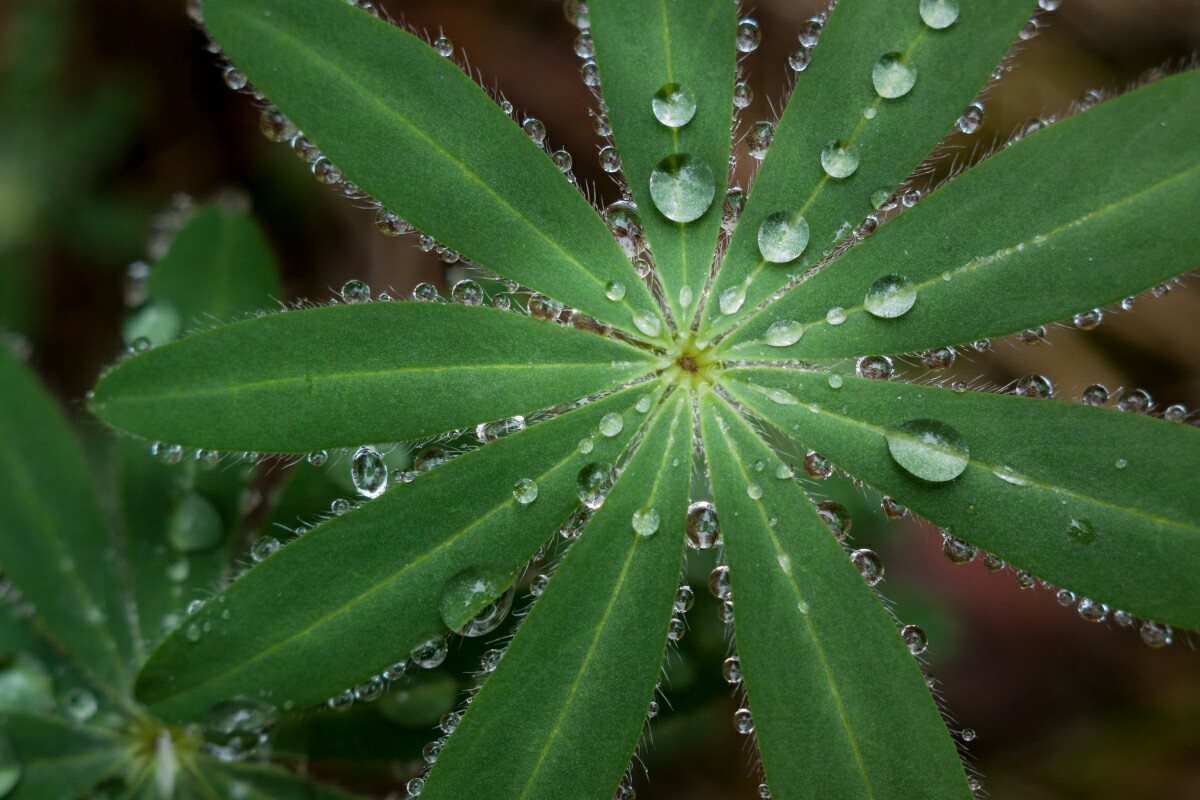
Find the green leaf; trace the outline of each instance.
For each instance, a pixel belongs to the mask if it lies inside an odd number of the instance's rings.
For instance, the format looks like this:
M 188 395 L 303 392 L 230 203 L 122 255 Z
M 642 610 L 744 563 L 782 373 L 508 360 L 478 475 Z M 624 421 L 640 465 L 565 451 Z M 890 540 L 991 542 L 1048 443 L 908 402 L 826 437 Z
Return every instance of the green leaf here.
M 844 797 L 895 798 L 972 798 L 959 758 L 919 667 L 878 598 L 867 585 L 785 465 L 742 416 L 711 392 L 703 394 L 701 424 L 732 585 L 737 651 L 771 795 L 776 799 Z
M 824 372 L 760 368 L 731 371 L 728 389 L 737 398 L 788 435 L 942 528 L 1040 577 L 1092 599 L 1161 622 L 1200 628 L 1200 603 L 1193 588 L 1200 561 L 1200 496 L 1195 491 L 1195 475 L 1200 474 L 1200 429 L 1152 418 L 1057 401 L 951 390 L 846 377 L 841 388 L 831 388 Z M 969 463 L 959 478 L 933 483 L 916 478 L 889 455 L 888 436 L 896 437 L 906 422 L 925 419 L 943 422 L 961 434 L 969 450 Z
M 73 800 L 82 795 L 102 779 L 114 773 L 135 756 L 134 742 L 117 733 L 101 728 L 73 724 L 57 716 L 17 714 L 0 717 L 0 742 L 6 739 L 20 765 L 20 778 L 14 790 L 3 796 L 8 800 Z
M 667 401 L 604 503 L 565 558 L 439 756 L 422 795 L 431 798 L 612 798 L 642 731 L 667 642 L 667 629 L 682 566 L 684 518 L 690 485 L 691 419 L 687 394 L 680 392 Z M 647 536 L 637 532 L 631 522 L 636 511 L 652 509 L 660 516 L 658 530 Z
M 880 229 L 877 234 L 758 314 L 726 341 L 725 349 L 741 358 L 825 358 L 920 350 L 1008 334 L 1121 300 L 1195 267 L 1200 230 L 1191 220 L 1195 197 L 1200 196 L 1200 72 L 1194 71 L 1160 81 L 1039 131 L 989 158 Z M 899 318 L 881 319 L 864 312 L 864 297 L 874 282 L 898 273 L 909 279 L 917 293 L 916 304 Z M 794 320 L 804 325 L 804 334 L 793 347 L 766 347 L 760 337 L 778 320 Z M 846 322 L 835 327 L 825 322 L 828 308 L 844 307 Z
M 999 0 L 983 3 L 964 3 L 956 23 L 942 30 L 929 29 L 920 18 L 918 3 L 889 0 L 854 0 L 838 3 L 830 14 L 807 69 L 800 74 L 737 227 L 705 311 L 701 332 L 710 338 L 736 321 L 737 315 L 723 315 L 717 299 L 723 292 L 746 286 L 743 312 L 751 309 L 821 259 L 872 210 L 871 197 L 877 191 L 893 192 L 935 147 L 975 97 L 1035 7 L 1033 0 Z M 765 218 L 779 211 L 799 212 L 807 221 L 811 235 L 802 256 L 787 264 L 767 263 L 758 249 L 758 231 Z M 917 71 L 916 82 L 908 93 L 896 99 L 882 99 L 875 91 L 871 75 L 879 58 L 890 53 L 902 53 L 906 64 Z M 856 146 L 861 159 L 856 171 L 845 179 L 831 178 L 822 167 L 821 152 L 834 140 Z
M 235 316 L 266 308 L 282 297 L 273 254 L 259 227 L 248 213 L 224 209 L 216 205 L 206 205 L 197 210 L 176 234 L 166 255 L 153 266 L 147 287 L 149 305 L 165 304 L 175 313 L 183 331 L 199 325 L 209 328 L 211 321 L 228 322 Z M 156 340 L 154 344 L 164 344 L 167 340 Z
M 353 796 L 330 787 L 320 786 L 274 765 L 248 762 L 228 762 L 201 755 L 191 760 L 188 766 L 190 775 L 202 790 L 200 796 L 217 800 L 221 798 L 236 798 L 247 800 L 348 800 Z
M 721 0 L 682 3 L 665 0 L 595 0 L 589 5 L 590 19 L 605 102 L 623 172 L 630 185 L 668 305 L 680 329 L 689 326 L 707 282 L 721 222 L 731 144 L 730 116 L 736 68 L 736 5 Z M 711 170 L 715 180 L 712 204 L 695 222 L 676 223 L 658 211 L 649 190 L 651 172 L 669 155 L 686 153 L 698 158 Z M 695 97 L 695 116 L 681 127 L 669 127 L 659 122 L 650 102 L 661 87 L 676 83 Z
M 235 64 L 357 185 L 395 213 L 474 262 L 634 334 L 633 313 L 647 314 L 662 325 L 660 314 L 650 294 L 593 208 L 537 145 L 453 62 L 437 54 L 423 40 L 336 0 L 212 0 L 204 6 L 205 24 Z M 604 296 L 609 281 L 620 282 L 628 289 L 623 301 L 614 303 Z
M 121 507 L 130 574 L 143 651 L 154 645 L 183 619 L 189 602 L 208 595 L 224 576 L 229 563 L 242 494 L 250 471 L 243 465 L 228 466 L 202 471 L 193 459 L 181 464 L 168 466 L 158 462 L 141 441 L 126 437 L 120 444 L 119 475 Z
M 576 483 L 581 469 L 591 462 L 612 462 L 636 432 L 642 417 L 633 404 L 655 390 L 642 387 L 620 392 L 457 457 L 343 516 L 335 517 L 287 545 L 211 600 L 154 652 L 137 680 L 136 695 L 166 719 L 196 719 L 218 700 L 265 691 L 275 705 L 300 707 L 316 704 L 409 655 L 411 648 L 447 632 L 440 611 L 443 588 L 470 569 L 507 577 L 516 573 L 572 512 L 578 502 Z M 513 487 L 522 478 L 532 478 L 540 489 L 536 500 L 524 506 L 515 501 Z M 601 419 L 609 413 L 622 415 L 624 427 L 615 438 L 594 434 Z M 593 436 L 593 449 L 585 456 L 578 443 Z
M 607 389 L 646 372 L 653 366 L 652 355 L 620 342 L 518 314 L 483 307 L 411 302 L 328 307 L 270 315 L 214 329 L 126 360 L 106 374 L 96 389 L 91 409 L 106 422 L 152 439 L 222 450 L 299 453 L 314 450 L 417 438 L 481 422 L 530 412 Z
M 69 650 L 100 686 L 119 696 L 127 691 L 132 643 L 120 571 L 113 565 L 114 551 L 79 444 L 73 437 L 53 398 L 44 390 L 30 370 L 2 350 L 0 358 L 0 474 L 0 564 L 38 614 L 55 640 Z

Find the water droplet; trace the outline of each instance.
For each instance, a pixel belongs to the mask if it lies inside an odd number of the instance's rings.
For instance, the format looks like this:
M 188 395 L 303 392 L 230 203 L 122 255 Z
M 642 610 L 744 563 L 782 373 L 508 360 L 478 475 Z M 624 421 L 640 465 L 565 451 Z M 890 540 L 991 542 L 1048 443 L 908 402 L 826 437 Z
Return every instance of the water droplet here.
M 892 360 L 886 356 L 866 356 L 858 360 L 856 366 L 856 374 L 860 377 L 871 380 L 890 380 L 894 373 L 894 366 Z
M 905 625 L 901 631 L 901 635 L 910 652 L 914 655 L 921 655 L 926 651 L 928 644 L 927 636 L 922 628 L 916 625 Z
M 763 160 L 766 156 L 775 132 L 774 124 L 768 121 L 759 121 L 754 124 L 747 135 L 747 141 L 748 155 L 757 160 Z
M 1173 631 L 1170 626 L 1152 621 L 1144 621 L 1139 630 L 1142 641 L 1148 646 L 1155 648 L 1159 648 L 1173 644 Z
M 669 83 L 663 85 L 654 95 L 651 102 L 653 114 L 660 123 L 671 128 L 679 128 L 687 124 L 694 117 L 697 107 L 696 95 L 689 88 L 677 83 Z
M 964 472 L 969 463 L 969 449 L 965 440 L 957 430 L 943 422 L 931 419 L 913 419 L 886 433 L 886 440 L 890 454 L 897 464 L 916 477 L 933 482 L 943 482 L 955 479 Z
M 599 430 L 602 435 L 609 438 L 615 437 L 621 433 L 624 427 L 624 422 L 622 414 L 611 412 L 604 415 L 599 424 Z
M 670 641 L 678 641 L 683 638 L 686 632 L 686 624 L 682 618 L 674 617 L 669 621 L 667 636 Z M 657 713 L 657 705 L 652 703 L 655 716 Z
M 724 565 L 718 565 L 710 574 L 708 582 L 709 589 L 711 594 L 718 599 L 726 600 L 732 597 L 732 586 L 728 566 Z
M 635 327 L 643 334 L 649 337 L 653 337 L 658 336 L 661 331 L 661 323 L 658 317 L 652 312 L 646 312 L 638 311 L 633 313 L 632 317 Z
M 241 697 L 217 702 L 211 707 L 203 719 L 202 728 L 205 751 L 224 761 L 242 760 L 255 753 L 266 743 L 268 734 L 275 718 L 275 710 L 273 706 L 252 698 Z
M 722 674 L 727 683 L 731 685 L 737 685 L 741 683 L 743 678 L 739 657 L 735 655 L 728 658 L 722 663 Z
M 914 86 L 917 76 L 916 69 L 905 63 L 901 53 L 893 52 L 881 56 L 876 63 L 872 71 L 872 82 L 877 93 L 883 98 L 894 99 L 906 95 Z
M 660 523 L 660 515 L 656 508 L 643 508 L 634 512 L 631 519 L 631 523 L 635 532 L 641 536 L 646 537 L 651 536 L 658 531 Z
M 216 546 L 224 537 L 224 524 L 219 511 L 202 495 L 196 492 L 189 492 L 182 499 L 172 515 L 168 529 L 168 538 L 171 544 L 176 550 L 186 553 L 202 551 Z
M 977 548 L 965 541 L 949 534 L 943 534 L 942 552 L 946 559 L 952 564 L 960 566 L 972 562 L 978 554 Z
M 697 550 L 709 550 L 721 544 L 720 528 L 716 510 L 712 503 L 707 501 L 698 501 L 693 503 L 688 507 L 686 519 L 686 541 L 691 548 Z
M 260 563 L 268 558 L 280 549 L 282 545 L 276 537 L 268 536 L 260 536 L 252 545 L 250 551 L 251 560 L 255 563 Z
M 371 290 L 368 284 L 360 280 L 350 280 L 344 284 L 340 292 L 343 302 L 350 304 L 368 302 L 371 298 Z
M 972 102 L 960 117 L 957 123 L 957 127 L 962 133 L 970 135 L 976 133 L 981 127 L 985 112 L 984 105 L 979 102 Z
M 808 222 L 799 212 L 785 211 L 778 211 L 765 218 L 759 228 L 757 237 L 760 253 L 765 261 L 773 263 L 788 263 L 799 257 L 807 247 L 810 233 Z
M 443 588 L 439 600 L 439 610 L 443 623 L 451 630 L 465 637 L 479 637 L 494 631 L 505 619 L 511 607 L 515 589 L 510 578 L 502 574 L 484 570 L 470 569 L 459 573 L 449 580 Z
M 702 216 L 711 207 L 715 192 L 715 182 L 712 170 L 704 161 L 690 154 L 680 153 L 667 156 L 652 171 L 649 179 L 650 193 L 656 208 L 670 220 L 681 223 L 691 222 Z
M 814 451 L 809 451 L 805 456 L 803 460 L 803 469 L 808 476 L 816 480 L 824 480 L 829 478 L 833 472 L 833 466 L 830 461 Z
M 1042 398 L 1048 398 L 1053 396 L 1053 383 L 1043 375 L 1031 374 L 1018 379 L 1014 390 L 1016 395 L 1021 397 Z
M 1067 535 L 1074 541 L 1080 544 L 1089 544 L 1095 540 L 1096 536 L 1096 531 L 1093 525 L 1087 520 L 1072 518 L 1067 525 Z
M 577 489 L 578 497 L 585 507 L 593 510 L 600 507 L 612 485 L 612 465 L 607 463 L 593 463 L 584 467 L 580 472 L 577 479 Z
M 482 304 L 486 298 L 484 291 L 480 284 L 473 280 L 468 279 L 457 282 L 452 288 L 451 293 L 451 300 L 456 303 L 471 306 L 477 306 Z
M 888 319 L 897 318 L 908 312 L 916 303 L 918 291 L 916 285 L 907 277 L 896 274 L 887 274 L 874 281 L 866 292 L 863 304 L 866 311 L 876 317 Z
M 857 145 L 845 141 L 835 140 L 828 143 L 821 152 L 820 157 L 822 167 L 829 176 L 836 179 L 842 179 L 850 177 L 858 168 L 860 161 L 860 154 Z
M 851 556 L 852 562 L 869 586 L 875 586 L 884 578 L 884 566 L 881 560 L 873 550 L 867 549 L 861 549 L 853 552 Z
M 751 483 L 747 485 L 746 490 L 748 497 L 755 500 L 761 499 L 763 492 L 762 488 L 757 484 Z
M 1074 315 L 1073 322 L 1077 329 L 1087 331 L 1093 330 L 1099 326 L 1103 320 L 1103 313 L 1101 309 L 1097 308 Z
M 721 292 L 718 302 L 719 308 L 722 314 L 728 316 L 737 313 L 743 306 L 746 298 L 747 290 L 749 283 L 745 282 L 728 288 Z
M 620 157 L 615 148 L 610 145 L 605 145 L 599 152 L 599 159 L 601 167 L 604 171 L 611 174 L 620 170 L 621 165 Z
M 688 584 L 682 584 L 677 590 L 673 607 L 676 613 L 683 614 L 690 610 L 694 603 L 695 595 L 693 590 Z
M 534 480 L 527 478 L 522 478 L 515 483 L 512 492 L 515 500 L 522 505 L 528 505 L 534 502 L 538 498 L 539 489 L 537 484 Z
M 791 69 L 796 72 L 803 72 L 811 62 L 812 53 L 810 47 L 801 44 L 794 49 L 788 56 L 788 64 Z
M 743 109 L 749 106 L 753 99 L 753 91 L 749 84 L 743 82 L 739 82 L 735 85 L 733 97 L 733 105 L 739 109 Z
M 960 733 L 961 738 L 965 742 L 969 742 L 973 741 L 976 737 L 976 733 L 973 729 L 969 728 L 964 728 Z
M 387 488 L 388 474 L 388 468 L 382 456 L 375 448 L 368 446 L 359 448 L 354 454 L 351 467 L 351 477 L 356 490 L 362 495 L 368 498 L 378 497 Z
M 844 384 L 844 379 L 840 374 L 832 373 L 828 377 L 827 382 L 831 389 L 840 389 Z
M 936 372 L 944 371 L 954 364 L 956 357 L 956 350 L 952 347 L 939 347 L 921 353 L 921 361 L 923 366 L 928 370 Z
M 450 57 L 453 53 L 454 48 L 450 39 L 443 35 L 437 38 L 433 43 L 434 50 L 440 55 L 444 57 Z
M 746 17 L 738 21 L 735 43 L 738 51 L 742 53 L 750 53 L 757 49 L 761 41 L 761 31 L 757 22 L 752 18 Z
M 775 478 L 782 480 L 791 480 L 794 476 L 794 471 L 791 466 L 785 463 L 779 463 L 775 470 Z
M 826 314 L 826 322 L 830 325 L 835 326 L 843 324 L 846 320 L 847 316 L 844 308 L 840 307 L 831 307 Z
M 1081 618 L 1086 621 L 1096 623 L 1103 622 L 1108 616 L 1110 610 L 1107 605 L 1087 598 L 1081 598 L 1078 604 L 1077 611 Z
M 801 323 L 793 320 L 782 320 L 774 323 L 768 328 L 764 336 L 764 341 L 767 345 L 775 347 L 787 347 L 793 345 L 801 338 L 804 329 Z
M 881 509 L 887 519 L 894 521 L 902 519 L 908 514 L 908 510 L 902 505 L 898 503 L 892 498 L 884 495 L 881 499 Z
M 1036 583 L 1035 579 L 1029 572 L 1022 570 L 1018 570 L 1014 575 L 1018 588 L 1022 590 L 1030 590 L 1034 588 Z
M 960 10 L 958 0 L 921 0 L 919 7 L 920 15 L 925 24 L 931 28 L 939 30 L 947 28 L 957 20 Z
M 1082 396 L 1082 402 L 1086 405 L 1094 407 L 1099 407 L 1105 405 L 1108 401 L 1110 397 L 1110 393 L 1108 389 L 1101 384 L 1092 384 L 1084 389 Z
M 1059 589 L 1056 595 L 1056 599 L 1059 605 L 1064 607 L 1068 607 L 1072 605 L 1076 602 L 1076 597 L 1074 593 L 1066 589 Z
M 739 734 L 746 735 L 752 734 L 755 730 L 752 716 L 750 710 L 746 708 L 741 708 L 734 712 L 734 725 L 735 729 Z
M 595 61 L 591 59 L 586 59 L 580 67 L 580 75 L 584 84 L 589 87 L 595 87 L 599 86 L 601 81 L 599 69 Z
M 239 91 L 245 88 L 248 84 L 248 80 L 245 74 L 232 65 L 225 68 L 223 75 L 224 81 L 229 89 L 235 91 Z
M 424 669 L 433 669 L 440 665 L 448 655 L 448 646 L 444 637 L 438 637 L 419 644 L 413 648 L 410 654 L 410 662 Z
M 1128 389 L 1122 392 L 1121 398 L 1116 405 L 1117 410 L 1127 413 L 1141 414 L 1149 412 L 1153 408 L 1154 404 L 1152 396 L 1145 389 Z
M 816 509 L 818 515 L 836 538 L 840 541 L 845 539 L 852 527 L 852 520 L 848 510 L 841 504 L 832 500 L 818 503 Z
M 1019 31 L 1018 35 L 1021 41 L 1026 41 L 1037 35 L 1040 25 L 1036 18 L 1030 18 Z

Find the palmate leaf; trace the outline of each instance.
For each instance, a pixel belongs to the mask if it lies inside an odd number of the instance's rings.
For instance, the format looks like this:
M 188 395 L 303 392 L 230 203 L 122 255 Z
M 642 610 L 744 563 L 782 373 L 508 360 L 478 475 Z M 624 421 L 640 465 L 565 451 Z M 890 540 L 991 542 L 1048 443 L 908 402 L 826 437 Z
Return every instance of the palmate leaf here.
M 469 797 L 610 800 L 628 764 L 642 729 L 662 662 L 683 555 L 683 529 L 691 475 L 692 431 L 688 396 L 680 391 L 667 400 L 606 500 L 567 555 L 438 758 L 422 796 L 436 800 Z M 638 512 L 653 512 L 654 527 L 639 527 Z
M 723 349 L 739 358 L 827 358 L 921 350 L 1007 334 L 1112 303 L 1163 282 L 1195 266 L 1200 230 L 1191 220 L 1200 187 L 1200 71 L 1167 78 L 1037 132 L 996 154 L 903 214 L 808 281 L 754 316 L 725 342 Z M 910 311 L 894 319 L 877 318 L 864 310 L 864 297 L 875 281 L 897 273 L 910 280 L 918 299 Z M 805 332 L 797 344 L 782 350 L 761 341 L 768 327 L 782 319 L 800 322 Z M 832 306 L 845 308 L 845 324 L 827 324 L 825 315 Z
M 736 5 L 720 0 L 681 3 L 667 0 L 598 0 L 589 4 L 591 28 L 608 116 L 624 174 L 635 197 L 667 303 L 680 329 L 689 326 L 707 281 L 721 221 L 731 143 L 730 122 L 736 65 Z M 685 153 L 701 160 L 714 174 L 712 203 L 699 219 L 686 223 L 674 222 L 660 212 L 650 194 L 651 173 L 666 157 Z M 650 100 L 667 84 L 679 84 L 696 102 L 693 118 L 680 127 L 667 127 L 657 119 Z
M 219 800 L 225 798 L 243 798 L 247 800 L 350 800 L 350 795 L 332 788 L 311 783 L 275 766 L 248 762 L 229 762 L 202 755 L 192 759 L 189 765 L 189 776 L 197 787 L 196 796 L 198 800 Z
M 1195 475 L 1200 471 L 1200 430 L 1152 418 L 1056 401 L 969 392 L 846 377 L 841 388 L 831 388 L 827 373 L 767 368 L 731 369 L 728 390 L 744 404 L 792 438 L 956 536 L 1012 562 L 1016 566 L 1094 600 L 1153 620 L 1200 628 L 1200 605 L 1193 587 L 1200 564 L 1200 498 L 1194 490 Z M 969 464 L 959 478 L 940 482 L 925 481 L 906 470 L 889 455 L 889 439 L 904 435 L 901 426 L 913 420 L 936 420 L 957 430 L 969 449 Z M 940 452 L 925 447 L 924 456 L 937 461 Z
M 0 358 L 0 476 L 0 566 L 34 606 L 48 633 L 71 653 L 96 684 L 118 699 L 128 692 L 133 637 L 125 605 L 120 570 L 81 450 L 52 399 L 29 369 L 2 350 Z
M 5 800 L 42 800 L 79 797 L 104 778 L 115 773 L 135 757 L 135 744 L 131 739 L 117 732 L 102 728 L 75 724 L 52 715 L 12 714 L 0 717 L 0 735 L 7 743 L 20 766 L 19 779 L 11 793 L 4 794 Z
M 716 298 L 727 291 L 745 286 L 744 312 L 749 310 L 818 261 L 872 210 L 871 198 L 877 191 L 892 192 L 922 162 L 978 93 L 1036 5 L 1032 0 L 999 0 L 983 3 L 963 3 L 957 21 L 941 31 L 929 28 L 920 17 L 918 3 L 887 0 L 850 0 L 838 3 L 829 16 L 818 44 L 812 49 L 810 65 L 799 76 L 723 262 L 699 331 L 710 338 L 736 322 L 737 314 L 724 314 Z M 758 229 L 768 216 L 781 211 L 798 212 L 807 220 L 811 237 L 802 256 L 787 264 L 766 263 L 758 245 Z M 890 53 L 900 53 L 904 64 L 916 70 L 916 84 L 900 98 L 882 99 L 871 81 L 877 60 Z M 830 143 L 840 141 L 857 148 L 861 160 L 853 174 L 843 179 L 831 178 L 822 167 L 821 153 Z
M 667 329 L 650 294 L 596 212 L 543 152 L 462 70 L 414 36 L 336 0 L 207 0 L 204 6 L 205 25 L 235 64 L 356 184 L 391 210 L 471 261 L 637 335 L 634 314 L 641 314 Z M 610 281 L 626 288 L 623 300 L 614 303 L 605 296 Z
M 407 302 L 343 305 L 283 313 L 224 326 L 136 356 L 114 367 L 96 388 L 91 407 L 106 422 L 149 438 L 220 450 L 299 453 L 321 449 L 418 438 L 483 421 L 527 413 L 613 387 L 650 370 L 656 361 L 650 353 L 608 338 L 495 309 L 448 304 Z
M 280 550 L 210 601 L 157 649 L 137 679 L 136 696 L 166 719 L 196 719 L 217 701 L 267 690 L 272 704 L 300 707 L 316 704 L 407 656 L 412 648 L 447 632 L 441 611 L 443 594 L 455 578 L 478 573 L 489 580 L 511 580 L 578 505 L 578 473 L 589 463 L 613 462 L 645 419 L 634 405 L 656 389 L 643 387 L 622 391 L 458 457 L 313 530 Z M 537 482 L 538 497 L 524 506 L 513 497 L 515 484 L 526 477 Z M 621 415 L 624 425 L 616 436 L 596 435 L 598 424 L 606 414 Z M 590 453 L 581 453 L 580 441 L 595 436 Z
M 732 586 L 737 651 L 771 795 L 778 800 L 839 796 L 881 798 L 972 798 L 958 755 L 916 663 L 893 622 L 784 464 L 733 408 L 709 391 L 701 399 L 702 430 Z

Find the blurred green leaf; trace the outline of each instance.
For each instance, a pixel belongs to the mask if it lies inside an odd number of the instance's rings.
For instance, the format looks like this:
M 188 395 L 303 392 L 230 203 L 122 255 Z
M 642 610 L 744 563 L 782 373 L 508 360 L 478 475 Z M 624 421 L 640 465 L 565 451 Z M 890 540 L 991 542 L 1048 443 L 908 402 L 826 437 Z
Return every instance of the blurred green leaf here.
M 19 766 L 19 778 L 11 792 L 3 794 L 6 800 L 71 800 L 81 796 L 103 778 L 114 773 L 134 758 L 134 743 L 129 739 L 108 729 L 74 724 L 52 715 L 8 714 L 0 717 L 0 744 L 6 739 Z M 0 762 L 0 775 L 8 765 Z

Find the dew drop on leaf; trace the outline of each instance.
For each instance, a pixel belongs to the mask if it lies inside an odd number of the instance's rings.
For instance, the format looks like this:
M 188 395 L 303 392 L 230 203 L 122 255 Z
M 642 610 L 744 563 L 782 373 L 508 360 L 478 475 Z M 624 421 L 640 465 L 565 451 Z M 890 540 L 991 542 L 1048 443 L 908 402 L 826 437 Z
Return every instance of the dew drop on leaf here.
M 529 478 L 522 478 L 515 483 L 512 491 L 514 499 L 521 505 L 528 505 L 532 503 L 538 498 L 539 488 L 535 481 Z
M 735 86 L 733 98 L 733 103 L 736 108 L 742 109 L 748 107 L 751 103 L 753 99 L 753 91 L 749 84 L 742 82 L 738 82 Z
M 448 655 L 448 646 L 444 637 L 438 637 L 426 641 L 414 647 L 410 654 L 410 662 L 424 669 L 432 669 L 440 665 Z
M 621 167 L 620 157 L 615 148 L 610 145 L 607 145 L 599 151 L 599 159 L 601 167 L 604 171 L 611 174 L 617 172 Z
M 869 586 L 875 586 L 884 578 L 884 566 L 880 558 L 872 549 L 861 549 L 853 552 L 851 556 L 851 560 Z
M 764 336 L 764 340 L 767 345 L 774 347 L 788 347 L 798 342 L 804 331 L 802 324 L 793 320 L 782 320 L 774 323 L 768 328 Z
M 915 68 L 905 63 L 902 54 L 894 52 L 881 56 L 877 61 L 872 70 L 872 81 L 877 94 L 886 99 L 894 99 L 906 95 L 915 85 L 917 74 Z
M 828 377 L 827 382 L 831 389 L 840 389 L 844 384 L 844 379 L 840 374 L 832 373 Z
M 645 537 L 651 536 L 658 531 L 660 524 L 660 515 L 656 508 L 649 507 L 640 509 L 634 512 L 631 519 L 631 523 L 634 530 L 638 535 Z
M 650 194 L 655 205 L 662 214 L 674 222 L 687 223 L 696 220 L 710 208 L 715 194 L 715 182 L 712 170 L 703 160 L 690 154 L 681 153 L 667 156 L 652 170 L 649 180 Z
M 887 319 L 897 318 L 907 313 L 916 303 L 918 291 L 916 285 L 907 277 L 896 274 L 887 274 L 875 280 L 868 289 L 864 298 L 864 309 L 875 317 Z
M 947 28 L 955 22 L 960 14 L 959 0 L 921 0 L 919 7 L 920 15 L 925 24 L 931 28 L 940 30 Z
M 754 500 L 762 499 L 763 493 L 762 487 L 757 484 L 751 483 L 746 486 L 746 492 L 748 497 Z
M 778 211 L 765 218 L 758 229 L 757 239 L 760 252 L 765 261 L 773 263 L 788 263 L 799 257 L 807 247 L 810 233 L 808 222 L 798 211 Z
M 276 713 L 274 707 L 261 701 L 243 697 L 216 702 L 206 713 L 201 726 L 204 742 L 204 750 L 222 760 L 231 761 L 244 759 L 255 753 L 265 744 Z
M 691 504 L 687 510 L 685 531 L 688 546 L 696 550 L 709 550 L 721 544 L 720 528 L 716 510 L 713 504 L 707 501 L 698 501 Z
M 752 734 L 755 729 L 753 719 L 750 710 L 746 708 L 741 708 L 734 712 L 734 725 L 735 729 L 739 734 L 746 735 Z
M 479 637 L 494 631 L 505 619 L 511 607 L 515 589 L 510 579 L 505 575 L 484 570 L 470 569 L 459 573 L 450 579 L 443 588 L 439 600 L 439 610 L 443 623 L 451 630 L 465 637 Z
M 956 429 L 944 422 L 932 419 L 913 419 L 886 433 L 886 440 L 890 455 L 897 464 L 915 477 L 932 482 L 943 482 L 955 479 L 965 471 L 969 463 L 969 450 L 966 440 Z
M 749 283 L 747 282 L 730 287 L 722 291 L 718 299 L 719 308 L 722 314 L 728 316 L 736 313 L 741 309 L 744 304 Z
M 368 284 L 360 280 L 350 280 L 345 283 L 342 288 L 340 293 L 343 301 L 349 304 L 361 303 L 370 301 L 371 297 L 371 290 Z
M 1170 626 L 1152 621 L 1146 621 L 1142 623 L 1139 631 L 1142 641 L 1148 646 L 1154 648 L 1159 648 L 1173 644 L 1173 631 Z
M 542 145 L 545 140 L 547 132 L 544 123 L 538 119 L 530 117 L 525 119 L 522 123 L 522 129 L 536 144 Z
M 860 164 L 860 153 L 857 145 L 845 141 L 835 140 L 828 143 L 821 151 L 820 159 L 823 170 L 831 177 L 837 179 L 845 179 L 854 174 Z
M 856 364 L 856 373 L 859 377 L 871 380 L 890 380 L 894 373 L 894 366 L 890 357 L 884 356 L 866 356 L 859 359 Z
M 723 662 L 722 669 L 723 676 L 727 683 L 731 685 L 739 685 L 742 681 L 742 672 L 739 658 L 735 655 L 728 658 Z
M 711 594 L 718 599 L 724 600 L 729 599 L 732 595 L 732 587 L 729 575 L 729 568 L 725 565 L 718 565 L 710 574 L 708 582 L 709 589 Z
M 1067 525 L 1067 534 L 1074 542 L 1085 545 L 1093 542 L 1097 536 L 1096 531 L 1092 523 L 1084 519 L 1072 518 Z
M 833 326 L 841 325 L 846 321 L 847 317 L 846 310 L 842 307 L 831 307 L 826 314 L 826 323 Z
M 651 312 L 643 312 L 639 311 L 634 313 L 632 317 L 635 327 L 643 334 L 650 337 L 656 337 L 661 331 L 661 323 L 658 317 Z
M 450 57 L 453 53 L 454 49 L 451 40 L 445 36 L 439 36 L 433 43 L 433 48 L 438 54 L 444 57 Z
M 95 696 L 88 689 L 81 687 L 70 688 L 65 694 L 62 703 L 63 709 L 70 718 L 79 723 L 86 722 L 96 715 L 98 704 Z M 3 797 L 4 792 L 0 790 L 0 797 Z M 2 781 L 0 781 L 0 788 L 2 788 Z
M 607 463 L 599 462 L 586 465 L 580 472 L 577 478 L 577 491 L 579 499 L 585 507 L 595 510 L 601 506 L 612 484 L 612 465 Z
M 927 649 L 928 641 L 924 630 L 918 626 L 909 624 L 905 626 L 901 631 L 901 635 L 906 644 L 913 655 L 921 655 Z
M 761 31 L 757 22 L 752 18 L 747 17 L 738 21 L 735 43 L 738 51 L 742 53 L 750 53 L 757 49 L 761 41 Z
M 981 126 L 984 116 L 984 105 L 979 102 L 974 102 L 968 106 L 957 122 L 957 127 L 962 133 L 970 135 L 976 133 Z
M 976 558 L 978 552 L 977 548 L 965 541 L 949 534 L 943 534 L 942 552 L 946 559 L 951 563 L 957 566 L 968 564 Z
M 687 124 L 694 117 L 697 107 L 696 95 L 689 88 L 677 83 L 668 83 L 659 88 L 652 98 L 651 102 L 653 114 L 662 125 L 672 128 L 678 128 Z
M 474 306 L 481 305 L 485 298 L 485 294 L 480 284 L 473 280 L 468 279 L 457 282 L 452 288 L 451 293 L 452 301 L 463 305 Z
M 351 466 L 351 473 L 352 481 L 357 491 L 362 495 L 368 498 L 378 497 L 387 488 L 388 474 L 388 468 L 381 455 L 375 448 L 368 446 L 359 448 L 354 454 Z
M 620 434 L 624 428 L 624 419 L 620 413 L 611 412 L 604 415 L 601 419 L 599 425 L 599 431 L 603 436 L 611 438 Z
M 821 501 L 816 508 L 818 515 L 838 540 L 844 540 L 852 528 L 852 519 L 847 509 L 841 504 L 835 501 Z
M 765 158 L 776 130 L 774 124 L 768 121 L 759 121 L 752 126 L 747 136 L 747 151 L 750 157 L 760 161 Z

